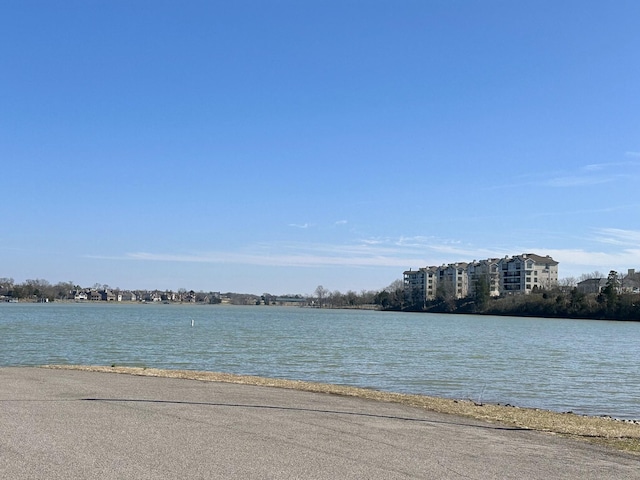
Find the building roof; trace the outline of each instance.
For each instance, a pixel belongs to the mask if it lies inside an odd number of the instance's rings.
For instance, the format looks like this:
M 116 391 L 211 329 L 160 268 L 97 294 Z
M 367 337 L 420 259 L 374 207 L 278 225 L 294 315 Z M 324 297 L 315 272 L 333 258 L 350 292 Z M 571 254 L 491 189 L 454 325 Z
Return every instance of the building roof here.
M 544 257 L 536 254 L 530 253 L 525 253 L 519 256 L 520 257 L 534 260 L 537 263 L 548 263 L 553 265 L 557 265 L 559 262 L 555 261 L 552 257 L 548 256 L 548 255 Z
M 604 278 L 589 278 L 591 279 L 586 279 L 577 283 L 577 285 L 586 285 L 590 284 L 605 285 L 608 279 Z

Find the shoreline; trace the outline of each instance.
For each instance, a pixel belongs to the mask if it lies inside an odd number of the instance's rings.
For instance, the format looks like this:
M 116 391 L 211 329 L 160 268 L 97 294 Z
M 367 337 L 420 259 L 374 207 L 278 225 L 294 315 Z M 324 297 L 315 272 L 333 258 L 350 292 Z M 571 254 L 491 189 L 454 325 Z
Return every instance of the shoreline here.
M 43 302 L 35 300 L 22 299 L 18 301 L 0 300 L 0 305 L 4 303 L 18 304 L 66 304 L 103 305 L 165 305 L 190 307 L 201 306 L 217 307 L 221 306 L 238 307 L 271 307 L 294 308 L 305 308 L 327 310 L 349 310 L 372 311 L 395 313 L 447 315 L 468 315 L 525 318 L 561 319 L 595 321 L 632 322 L 640 323 L 640 318 L 620 318 L 597 315 L 586 315 L 554 314 L 535 312 L 528 313 L 520 311 L 468 311 L 463 309 L 450 311 L 431 309 L 424 310 L 416 309 L 404 309 L 384 308 L 377 305 L 367 304 L 356 306 L 325 306 L 321 307 L 304 305 L 291 305 L 287 304 L 275 305 L 235 304 L 227 302 L 216 303 L 192 302 L 178 302 L 124 301 L 114 302 L 85 300 L 79 301 L 66 299 Z
M 183 370 L 172 370 L 137 367 L 110 366 L 56 365 L 44 365 L 40 368 L 75 370 L 145 376 L 252 385 L 356 397 L 369 400 L 396 403 L 440 413 L 471 418 L 478 420 L 568 437 L 640 455 L 640 423 L 636 421 L 619 420 L 607 417 L 596 417 L 528 408 L 488 404 L 480 404 L 472 401 L 448 399 L 421 395 L 386 392 L 377 390 L 321 383 L 214 372 Z

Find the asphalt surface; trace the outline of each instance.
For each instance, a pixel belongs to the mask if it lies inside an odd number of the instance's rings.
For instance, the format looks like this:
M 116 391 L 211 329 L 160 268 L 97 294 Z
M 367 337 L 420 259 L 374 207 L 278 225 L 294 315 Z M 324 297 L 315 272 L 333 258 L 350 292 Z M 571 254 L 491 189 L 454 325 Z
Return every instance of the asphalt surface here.
M 341 479 L 352 478 L 385 479 L 419 478 L 438 479 L 640 479 L 640 458 L 557 436 L 474 421 L 397 404 L 266 387 L 77 371 L 0 367 L 0 479 Z

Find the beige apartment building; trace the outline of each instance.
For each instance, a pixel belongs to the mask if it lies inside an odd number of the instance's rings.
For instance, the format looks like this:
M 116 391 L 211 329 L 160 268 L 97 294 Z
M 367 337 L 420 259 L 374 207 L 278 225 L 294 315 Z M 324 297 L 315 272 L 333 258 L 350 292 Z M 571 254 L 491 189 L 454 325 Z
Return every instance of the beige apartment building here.
M 524 254 L 512 257 L 506 257 L 499 260 L 498 265 L 500 273 L 500 293 L 530 293 L 533 289 L 548 288 L 556 285 L 558 281 L 558 262 L 553 260 L 549 255 L 544 257 L 534 254 Z
M 485 282 L 491 296 L 497 296 L 505 294 L 527 294 L 536 289 L 550 288 L 558 283 L 558 263 L 549 256 L 544 256 L 528 253 L 510 257 L 485 259 L 468 263 L 459 262 L 437 267 L 433 266 L 420 268 L 415 270 L 404 271 L 403 278 L 406 300 L 414 304 L 435 299 L 438 294 L 459 299 L 474 295 L 480 282 Z
M 438 275 L 438 289 L 445 292 L 447 297 L 463 298 L 469 295 L 468 267 L 469 263 L 460 262 L 441 266 L 437 271 Z
M 499 259 L 495 258 L 494 258 L 471 262 L 468 267 L 469 285 L 469 296 L 474 296 L 476 289 L 480 282 L 486 282 L 490 296 L 496 297 L 500 295 L 500 276 L 498 263 Z

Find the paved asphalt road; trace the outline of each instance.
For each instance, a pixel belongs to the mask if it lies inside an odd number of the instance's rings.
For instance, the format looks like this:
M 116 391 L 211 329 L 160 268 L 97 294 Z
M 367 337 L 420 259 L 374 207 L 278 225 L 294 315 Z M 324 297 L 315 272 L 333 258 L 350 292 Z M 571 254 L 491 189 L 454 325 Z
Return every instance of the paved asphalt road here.
M 114 374 L 12 367 L 0 369 L 0 479 L 340 479 L 351 478 L 386 479 L 418 478 L 433 479 L 640 479 L 640 458 L 550 435 L 477 422 L 468 419 L 431 413 L 417 408 L 353 398 L 264 387 Z

